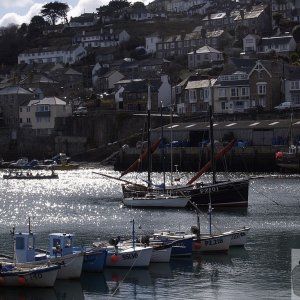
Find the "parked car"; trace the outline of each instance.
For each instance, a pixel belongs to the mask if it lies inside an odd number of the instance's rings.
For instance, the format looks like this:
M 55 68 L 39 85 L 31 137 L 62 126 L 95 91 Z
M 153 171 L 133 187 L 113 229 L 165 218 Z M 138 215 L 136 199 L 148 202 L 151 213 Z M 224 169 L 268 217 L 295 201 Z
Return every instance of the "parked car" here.
M 73 113 L 75 115 L 86 115 L 88 111 L 87 108 L 88 107 L 80 106 L 82 107 L 78 107 Z
M 298 109 L 300 108 L 300 104 L 294 103 L 287 101 L 285 102 L 283 102 L 277 106 L 274 107 L 274 109 L 279 110 L 287 110 L 292 108 L 294 109 Z

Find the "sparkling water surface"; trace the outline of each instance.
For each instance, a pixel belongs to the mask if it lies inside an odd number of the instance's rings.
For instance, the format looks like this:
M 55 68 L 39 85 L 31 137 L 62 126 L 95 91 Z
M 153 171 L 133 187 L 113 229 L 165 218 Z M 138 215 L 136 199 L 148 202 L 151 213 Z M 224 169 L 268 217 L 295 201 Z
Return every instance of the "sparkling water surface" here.
M 153 264 L 147 269 L 132 270 L 120 269 L 107 269 L 101 274 L 83 274 L 80 280 L 66 281 L 57 281 L 54 289 L 0 289 L 0 299 L 155 299 L 300 299 L 300 295 L 295 294 L 291 282 L 291 248 L 300 249 L 300 175 L 260 174 L 259 178 L 250 181 L 248 209 L 242 210 L 213 211 L 213 228 L 214 232 L 236 229 L 246 226 L 250 227 L 247 244 L 244 248 L 231 249 L 228 254 L 212 255 L 194 255 L 190 258 L 175 259 L 167 264 Z M 12 255 L 12 238 L 10 232 L 14 226 L 17 232 L 28 232 L 28 217 L 31 221 L 31 228 L 37 235 L 37 247 L 47 248 L 48 234 L 52 232 L 75 233 L 75 245 L 88 245 L 97 240 L 105 240 L 118 236 L 130 237 L 132 230 L 131 219 L 135 220 L 137 234 L 148 234 L 159 229 L 189 230 L 196 222 L 196 215 L 194 211 L 186 209 L 132 209 L 122 206 L 121 182 L 96 173 L 119 177 L 120 173 L 107 168 L 100 168 L 93 166 L 71 171 L 57 171 L 60 179 L 44 180 L 1 180 L 0 189 L 0 254 Z M 133 174 L 126 175 L 124 179 L 135 182 L 141 182 L 147 178 L 146 174 Z M 208 231 L 207 211 L 201 214 L 201 231 Z M 162 174 L 154 173 L 153 180 L 158 184 L 162 179 Z M 192 174 L 185 173 L 180 176 L 184 184 Z M 211 178 L 208 173 L 201 179 L 208 182 Z M 232 177 L 246 176 L 245 174 L 228 174 Z M 5 171 L 1 169 L 0 174 L 1 178 Z M 167 181 L 171 175 L 167 172 Z

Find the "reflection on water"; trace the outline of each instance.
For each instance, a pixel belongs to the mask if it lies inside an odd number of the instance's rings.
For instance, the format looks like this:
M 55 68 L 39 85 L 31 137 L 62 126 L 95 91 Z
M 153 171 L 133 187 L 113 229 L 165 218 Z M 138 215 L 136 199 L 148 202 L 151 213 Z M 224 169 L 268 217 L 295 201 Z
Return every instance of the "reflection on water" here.
M 37 288 L 11 287 L 1 287 L 0 290 L 0 300 L 14 300 L 18 299 L 23 300 L 56 300 L 58 299 L 55 292 L 53 288 Z
M 55 283 L 54 289 L 58 300 L 72 300 L 74 299 L 83 300 L 84 298 L 83 290 L 81 284 L 79 280 L 57 280 Z
M 110 269 L 98 274 L 83 274 L 79 281 L 58 281 L 53 289 L 0 289 L 0 299 L 30 299 L 34 300 L 53 299 L 154 299 L 231 299 L 290 299 L 292 289 L 295 295 L 299 295 L 299 272 L 291 272 L 291 248 L 300 249 L 299 197 L 300 191 L 299 178 L 287 177 L 276 178 L 270 177 L 250 181 L 248 210 L 212 211 L 213 230 L 227 231 L 245 226 L 250 226 L 249 237 L 245 248 L 232 248 L 227 254 L 217 255 L 194 255 L 190 258 L 174 259 L 168 264 L 151 264 L 149 269 L 138 270 Z M 17 180 L 3 181 L 0 187 L 0 253 L 12 255 L 12 242 L 10 231 L 15 224 L 16 231 L 28 232 L 27 218 L 31 216 L 33 230 L 37 235 L 37 248 L 44 248 L 48 247 L 48 234 L 52 232 L 66 232 L 75 233 L 75 245 L 88 245 L 97 240 L 106 240 L 117 236 L 130 237 L 132 230 L 130 220 L 135 219 L 137 225 L 137 235 L 150 234 L 155 230 L 166 228 L 181 231 L 189 231 L 196 222 L 196 215 L 191 209 L 132 209 L 121 206 L 121 183 L 93 174 L 98 169 L 80 169 L 73 171 L 58 171 L 60 179 L 53 181 L 49 180 L 35 181 Z M 202 232 L 208 231 L 208 218 L 207 211 L 202 211 L 200 218 Z M 128 174 L 126 179 L 133 181 L 142 178 L 144 174 Z M 108 169 L 99 171 L 118 177 L 119 173 Z M 162 174 L 157 173 L 154 180 L 160 181 Z M 203 181 L 209 180 L 209 174 L 202 177 Z

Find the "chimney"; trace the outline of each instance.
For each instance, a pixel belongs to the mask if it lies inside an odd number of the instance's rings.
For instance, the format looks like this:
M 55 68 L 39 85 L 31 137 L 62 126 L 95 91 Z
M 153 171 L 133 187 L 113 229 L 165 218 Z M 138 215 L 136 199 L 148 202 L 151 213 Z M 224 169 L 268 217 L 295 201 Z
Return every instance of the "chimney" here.
M 240 12 L 241 19 L 244 19 L 244 10 L 241 9 Z

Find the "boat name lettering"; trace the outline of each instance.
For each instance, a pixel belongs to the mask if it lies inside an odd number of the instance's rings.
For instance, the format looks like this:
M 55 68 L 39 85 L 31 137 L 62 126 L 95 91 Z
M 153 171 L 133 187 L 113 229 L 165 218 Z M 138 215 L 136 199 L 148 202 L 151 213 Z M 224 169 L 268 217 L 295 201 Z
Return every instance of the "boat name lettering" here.
M 200 191 L 201 194 L 208 194 L 212 192 L 216 192 L 220 189 L 217 187 L 207 187 L 205 188 L 201 188 Z
M 216 238 L 218 239 L 206 240 L 205 243 L 206 246 L 210 245 L 214 245 L 218 244 L 223 243 L 223 238 Z
M 172 245 L 176 246 L 185 247 L 185 244 L 182 242 L 177 242 Z
M 136 252 L 133 253 L 123 254 L 122 255 L 123 260 L 134 259 L 138 257 L 138 253 Z
M 237 233 L 233 235 L 232 235 L 231 239 L 233 240 L 236 239 L 237 239 L 241 236 L 239 235 L 241 234 Z
M 31 280 L 38 279 L 42 279 L 43 277 L 42 273 L 32 273 L 31 275 L 30 273 L 30 278 Z

